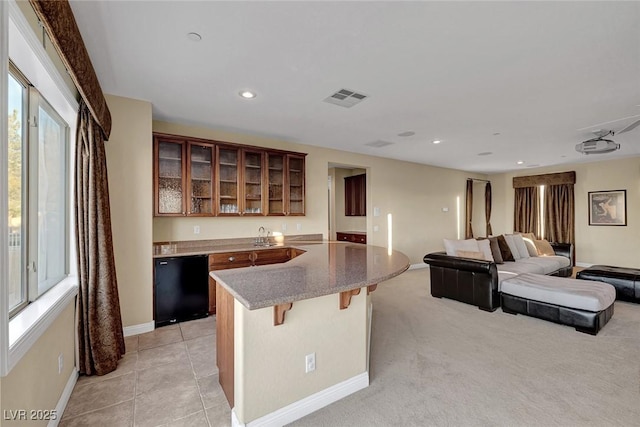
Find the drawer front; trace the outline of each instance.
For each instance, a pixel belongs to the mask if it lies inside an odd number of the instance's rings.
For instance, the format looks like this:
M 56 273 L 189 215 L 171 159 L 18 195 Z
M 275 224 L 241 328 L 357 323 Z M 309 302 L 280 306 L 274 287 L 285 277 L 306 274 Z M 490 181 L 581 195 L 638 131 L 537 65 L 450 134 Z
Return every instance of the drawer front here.
M 357 243 L 361 243 L 366 244 L 367 242 L 366 235 L 355 235 L 354 233 L 354 239 L 353 241 Z
M 291 259 L 290 254 L 289 248 L 280 248 L 276 249 L 272 249 L 262 250 L 255 251 L 255 265 L 264 265 L 269 264 L 282 263 L 287 261 Z
M 337 233 L 337 240 L 340 241 L 351 241 L 351 234 L 341 233 Z
M 215 270 L 245 267 L 252 265 L 252 251 L 246 251 L 244 252 L 229 252 L 210 254 L 209 257 L 209 270 Z

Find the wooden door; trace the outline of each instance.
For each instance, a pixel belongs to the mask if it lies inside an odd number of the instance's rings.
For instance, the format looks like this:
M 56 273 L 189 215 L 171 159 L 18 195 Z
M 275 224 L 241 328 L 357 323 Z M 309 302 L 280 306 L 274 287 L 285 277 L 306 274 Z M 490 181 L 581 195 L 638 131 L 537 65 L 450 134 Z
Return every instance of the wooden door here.
M 285 161 L 286 157 L 285 154 L 268 152 L 267 155 L 267 168 L 268 196 L 267 213 L 274 216 L 285 215 L 285 189 L 284 185 L 285 179 Z
M 156 216 L 181 216 L 186 214 L 184 197 L 185 191 L 185 147 L 186 145 L 184 140 L 160 137 L 156 137 L 154 145 L 154 208 Z
M 286 206 L 287 208 L 285 212 L 288 215 L 305 215 L 305 160 L 304 156 L 295 155 L 291 154 L 287 154 L 287 167 Z
M 210 144 L 196 143 L 190 142 L 188 145 L 187 179 L 188 187 L 186 201 L 188 208 L 187 215 L 196 216 L 212 216 L 214 213 L 214 190 L 215 188 L 213 179 L 214 163 L 214 146 Z
M 242 208 L 241 204 L 242 200 L 240 196 L 241 191 L 240 182 L 240 149 L 231 147 L 218 146 L 216 159 L 217 193 L 217 214 L 220 216 L 236 216 L 240 215 Z
M 248 150 L 244 149 L 242 152 L 243 159 L 242 166 L 243 174 L 242 172 L 243 198 L 243 202 L 242 215 L 257 216 L 265 214 L 265 184 L 266 180 L 264 172 L 264 151 Z

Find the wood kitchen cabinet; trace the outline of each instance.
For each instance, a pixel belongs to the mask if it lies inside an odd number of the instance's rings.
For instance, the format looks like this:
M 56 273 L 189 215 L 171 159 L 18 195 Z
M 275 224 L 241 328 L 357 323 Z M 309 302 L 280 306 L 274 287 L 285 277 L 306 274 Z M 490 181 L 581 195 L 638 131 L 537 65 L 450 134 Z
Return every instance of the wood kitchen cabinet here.
M 154 212 L 156 216 L 211 216 L 214 212 L 214 183 L 213 178 L 214 146 L 210 144 L 194 142 L 175 137 L 155 136 L 154 141 Z
M 345 241 L 349 242 L 367 244 L 367 238 L 366 233 L 362 232 L 337 232 L 336 235 L 338 241 Z
M 300 254 L 300 251 L 292 248 L 272 248 L 270 249 L 239 251 L 214 253 L 209 255 L 209 271 L 255 266 L 282 263 L 286 262 Z M 215 314 L 217 309 L 216 304 L 216 284 L 214 279 L 209 276 L 209 314 Z
M 305 154 L 266 149 L 207 140 L 154 133 L 154 216 L 224 216 L 305 215 Z
M 154 198 L 154 208 L 156 216 L 180 216 L 186 214 L 186 208 L 184 198 L 186 183 L 186 168 L 185 153 L 186 141 L 175 138 L 165 137 L 156 137 L 154 143 L 154 185 L 155 189 Z
M 345 216 L 366 216 L 366 174 L 361 174 L 344 178 L 345 202 Z
M 267 172 L 268 194 L 268 215 L 284 215 L 299 216 L 305 214 L 305 160 L 304 155 L 267 152 L 267 164 L 268 168 Z

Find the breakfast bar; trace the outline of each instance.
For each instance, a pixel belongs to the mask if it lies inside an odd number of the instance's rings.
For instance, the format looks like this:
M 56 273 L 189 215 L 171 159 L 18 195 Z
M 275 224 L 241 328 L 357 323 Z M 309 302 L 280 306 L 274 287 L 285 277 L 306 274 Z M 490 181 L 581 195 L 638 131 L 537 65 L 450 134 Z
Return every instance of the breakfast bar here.
M 290 246 L 296 249 L 296 256 L 285 263 L 216 271 L 209 273 L 216 285 L 216 345 L 219 380 L 232 409 L 232 424 L 237 425 L 267 424 L 284 425 L 369 385 L 368 364 L 372 305 L 369 297 L 378 284 L 402 273 L 409 268 L 409 258 L 400 252 L 377 246 L 336 242 L 295 242 Z

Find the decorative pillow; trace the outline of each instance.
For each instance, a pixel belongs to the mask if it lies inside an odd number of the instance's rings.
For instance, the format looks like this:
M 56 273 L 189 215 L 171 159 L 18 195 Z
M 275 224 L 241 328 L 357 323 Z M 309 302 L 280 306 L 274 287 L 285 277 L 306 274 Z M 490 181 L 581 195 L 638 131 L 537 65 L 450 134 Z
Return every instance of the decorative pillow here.
M 511 261 L 515 261 L 514 257 L 508 245 L 504 236 L 500 235 L 501 236 L 497 236 L 497 239 L 499 246 L 503 262 Z
M 444 239 L 444 243 L 446 254 L 450 256 L 456 256 L 456 252 L 460 250 L 467 251 L 473 251 L 477 252 L 481 250 L 480 249 L 476 240 L 475 239 L 459 240 Z
M 536 235 L 535 237 L 534 233 L 523 233 L 521 232 L 517 234 L 521 234 L 523 238 L 527 239 L 527 238 L 531 240 L 531 241 L 536 240 Z
M 495 263 L 499 264 L 503 264 L 504 262 L 501 253 L 497 237 L 490 237 L 489 239 L 492 255 Z
M 509 234 L 505 234 L 503 235 L 508 246 L 511 252 L 514 259 L 514 260 L 518 260 L 522 258 L 521 257 L 514 240 L 513 235 Z
M 529 253 L 530 257 L 537 257 L 538 255 L 537 249 L 534 242 L 534 239 L 526 238 L 528 237 L 523 237 L 524 242 L 527 249 Z
M 521 234 L 514 234 L 513 236 L 513 240 L 515 244 L 521 258 L 524 259 L 529 258 L 530 256 Z
M 486 239 L 482 239 L 477 241 L 480 250 L 484 255 L 484 259 L 493 262 L 494 260 L 491 249 L 490 245 L 490 241 Z
M 458 250 L 456 254 L 456 256 L 466 258 L 476 259 L 481 260 L 485 260 L 484 253 L 480 251 L 472 251 Z
M 546 255 L 555 255 L 555 252 L 552 247 L 548 241 L 543 239 L 544 240 L 534 240 L 534 243 L 537 249 L 539 255 L 545 256 Z

